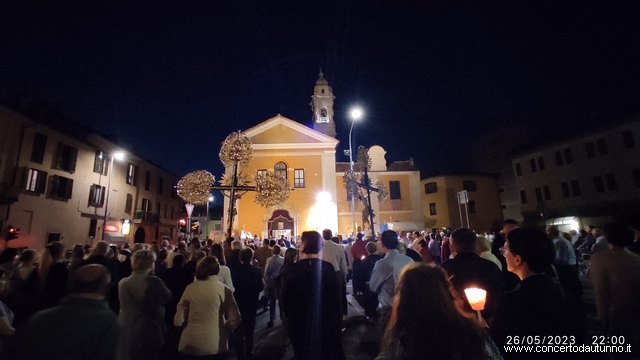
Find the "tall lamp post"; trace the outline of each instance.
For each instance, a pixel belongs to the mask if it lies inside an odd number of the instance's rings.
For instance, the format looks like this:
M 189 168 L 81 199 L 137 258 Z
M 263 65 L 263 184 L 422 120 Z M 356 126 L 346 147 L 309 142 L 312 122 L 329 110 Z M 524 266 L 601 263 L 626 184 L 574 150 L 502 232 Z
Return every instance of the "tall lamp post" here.
M 108 219 L 108 207 L 110 191 L 110 184 L 113 168 L 113 164 L 114 158 L 118 160 L 124 160 L 124 153 L 120 152 L 117 152 L 112 154 L 111 153 L 108 175 L 107 189 L 104 209 L 104 221 L 102 229 L 102 240 L 105 241 L 105 236 Z
M 209 227 L 208 229 L 209 221 L 209 203 L 214 201 L 214 197 L 212 196 L 211 195 L 208 199 L 206 206 L 206 235 L 208 240 L 209 236 Z
M 349 133 L 349 159 L 350 169 L 353 173 L 353 167 L 352 142 L 352 133 L 355 122 L 359 120 L 362 116 L 362 110 L 358 108 L 354 108 L 350 113 L 352 122 Z M 356 220 L 355 209 L 355 194 L 353 192 L 351 202 L 351 209 L 353 220 L 353 233 L 354 237 L 357 236 Z

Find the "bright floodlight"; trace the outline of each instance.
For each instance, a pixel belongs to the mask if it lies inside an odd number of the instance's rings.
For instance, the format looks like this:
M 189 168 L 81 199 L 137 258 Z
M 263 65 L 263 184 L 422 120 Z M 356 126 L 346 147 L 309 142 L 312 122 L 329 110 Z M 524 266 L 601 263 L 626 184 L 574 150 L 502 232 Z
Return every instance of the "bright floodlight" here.
M 358 108 L 351 110 L 351 115 L 352 119 L 357 120 L 362 117 L 362 110 Z
M 208 199 L 209 202 L 213 202 L 214 201 L 214 197 L 212 196 L 211 195 Z
M 113 155 L 115 159 L 119 160 L 123 160 L 124 158 L 124 153 L 122 152 L 117 152 Z
M 329 202 L 331 201 L 331 197 L 329 193 L 324 191 L 321 191 L 317 196 L 317 203 L 324 203 Z

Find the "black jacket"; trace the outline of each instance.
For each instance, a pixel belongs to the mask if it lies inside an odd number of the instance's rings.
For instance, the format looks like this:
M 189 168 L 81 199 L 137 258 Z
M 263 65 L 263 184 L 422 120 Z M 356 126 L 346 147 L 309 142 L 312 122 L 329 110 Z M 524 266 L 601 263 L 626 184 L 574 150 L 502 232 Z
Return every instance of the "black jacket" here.
M 248 264 L 241 264 L 231 269 L 231 277 L 235 288 L 234 297 L 236 301 L 242 317 L 250 316 L 255 314 L 258 307 L 259 295 L 263 288 L 262 275 L 260 269 Z
M 455 258 L 447 260 L 440 265 L 447 273 L 451 277 L 450 281 L 455 290 L 464 297 L 464 289 L 473 287 L 485 289 L 487 293 L 485 308 L 482 312 L 483 317 L 490 318 L 493 314 L 494 309 L 497 296 L 504 292 L 504 282 L 502 273 L 496 264 L 489 260 L 484 259 L 474 253 L 466 252 L 462 253 L 458 253 Z M 470 305 L 468 310 L 471 310 Z
M 504 346 L 519 341 L 519 345 L 530 345 L 527 343 L 522 344 L 523 336 L 532 335 L 531 340 L 535 341 L 535 336 L 544 337 L 545 345 L 570 345 L 574 340 L 578 346 L 583 344 L 583 333 L 585 322 L 584 311 L 572 295 L 553 282 L 547 275 L 534 275 L 526 278 L 512 291 L 500 295 L 497 300 L 495 313 L 489 328 L 490 335 L 505 359 L 572 359 L 571 354 L 546 352 L 538 354 L 531 353 L 523 354 L 506 353 Z M 557 335 L 562 343 L 557 344 L 555 338 L 551 342 L 547 340 Z

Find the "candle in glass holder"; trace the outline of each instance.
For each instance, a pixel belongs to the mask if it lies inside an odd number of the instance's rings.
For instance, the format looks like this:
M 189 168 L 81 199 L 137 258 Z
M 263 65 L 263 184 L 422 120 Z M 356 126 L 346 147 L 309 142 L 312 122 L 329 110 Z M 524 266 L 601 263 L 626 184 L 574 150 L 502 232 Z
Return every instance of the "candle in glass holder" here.
M 486 290 L 477 288 L 468 288 L 464 290 L 467 298 L 473 310 L 479 311 L 484 309 L 485 304 L 486 300 Z

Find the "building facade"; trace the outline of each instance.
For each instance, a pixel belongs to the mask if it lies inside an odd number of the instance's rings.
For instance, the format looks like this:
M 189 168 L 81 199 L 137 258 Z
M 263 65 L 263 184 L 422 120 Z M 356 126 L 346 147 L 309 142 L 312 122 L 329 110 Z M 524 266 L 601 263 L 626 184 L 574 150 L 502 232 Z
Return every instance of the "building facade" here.
M 24 246 L 39 249 L 52 241 L 60 241 L 69 247 L 75 244 L 92 244 L 100 240 L 112 242 L 148 242 L 165 239 L 175 239 L 178 219 L 182 210 L 181 204 L 172 186 L 177 182 L 178 177 L 129 152 L 123 151 L 116 144 L 69 120 L 52 113 L 33 113 L 26 109 L 11 109 L 0 106 L 0 122 L 11 125 L 8 132 L 19 134 L 12 143 L 10 151 L 3 150 L 3 187 L 8 189 L 3 196 L 3 239 L 7 238 L 6 230 L 9 226 L 19 229 L 19 237 L 7 243 L 12 247 Z M 119 152 L 124 156 L 118 161 Z
M 254 179 L 259 173 L 269 171 L 286 178 L 292 190 L 287 201 L 279 206 L 266 209 L 254 203 L 255 195 L 250 192 L 238 199 L 234 233 L 240 235 L 277 236 L 294 236 L 306 230 L 321 230 L 325 228 L 337 230 L 337 211 L 335 207 L 336 184 L 335 179 L 335 147 L 339 142 L 335 139 L 278 114 L 277 116 L 249 129 L 245 133 L 253 143 L 254 159 L 242 172 Z M 224 217 L 226 219 L 229 198 L 225 196 Z M 227 222 L 223 224 L 226 231 Z
M 339 234 L 347 235 L 353 233 L 355 221 L 356 228 L 362 226 L 362 204 L 356 200 L 355 212 L 351 212 L 351 203 L 343 183 L 344 171 L 350 168 L 348 163 L 336 163 L 336 149 L 337 145 L 333 107 L 334 95 L 321 72 L 313 91 L 311 106 L 312 110 L 313 129 L 280 115 L 265 121 L 244 132 L 253 143 L 254 160 L 241 171 L 253 178 L 261 172 L 269 171 L 284 176 L 292 189 L 290 197 L 284 204 L 266 209 L 254 203 L 254 194 L 248 192 L 237 203 L 237 214 L 232 232 L 240 236 L 257 235 L 263 237 L 296 236 L 307 230 L 321 230 L 328 228 Z M 381 222 L 409 222 L 421 229 L 424 223 L 420 198 L 420 185 L 419 172 L 411 161 L 390 163 L 387 167 L 384 148 L 373 146 L 368 150 L 372 161 L 370 176 L 374 183 L 377 179 L 390 188 L 390 200 L 385 203 L 378 204 L 377 200 L 373 200 L 375 230 L 379 231 Z M 229 199 L 225 197 L 224 216 L 226 220 Z M 226 231 L 228 222 L 223 220 L 223 227 Z
M 584 228 L 590 224 L 600 226 L 613 219 L 640 215 L 640 130 L 640 118 L 636 117 L 624 120 L 614 126 L 536 149 L 516 156 L 511 163 L 518 190 L 524 220 L 540 226 L 551 224 L 559 225 L 564 232 L 571 229 Z
M 474 174 L 467 175 L 446 175 L 430 177 L 421 180 L 422 194 L 422 201 L 427 229 L 449 227 L 453 229 L 461 227 L 469 227 L 479 233 L 492 229 L 496 223 L 503 221 L 503 217 L 499 191 L 496 177 L 492 175 Z M 467 202 L 460 203 L 457 194 L 463 190 L 467 192 Z
M 392 229 L 396 231 L 403 231 L 422 230 L 424 226 L 423 208 L 420 196 L 420 172 L 414 165 L 413 160 L 393 162 L 388 165 L 385 156 L 386 152 L 382 147 L 375 145 L 368 149 L 368 153 L 371 160 L 371 168 L 368 173 L 373 185 L 378 181 L 388 189 L 388 198 L 385 202 L 379 203 L 375 191 L 371 194 L 373 211 L 376 216 L 374 220 L 374 227 L 377 233 L 382 229 Z M 338 163 L 336 169 L 337 199 L 339 222 L 339 228 L 342 234 L 353 233 L 355 229 L 366 227 L 369 221 L 364 219 L 362 213 L 364 206 L 359 199 L 353 199 L 353 207 L 355 211 L 352 212 L 352 199 L 348 194 L 343 183 L 343 175 L 349 168 L 349 163 Z

